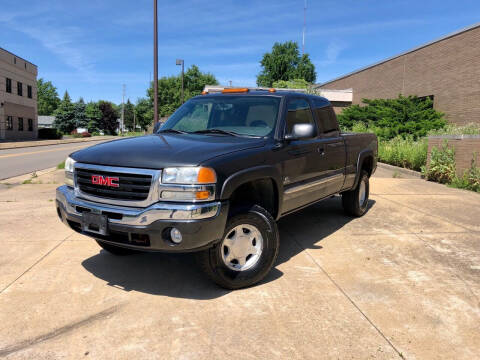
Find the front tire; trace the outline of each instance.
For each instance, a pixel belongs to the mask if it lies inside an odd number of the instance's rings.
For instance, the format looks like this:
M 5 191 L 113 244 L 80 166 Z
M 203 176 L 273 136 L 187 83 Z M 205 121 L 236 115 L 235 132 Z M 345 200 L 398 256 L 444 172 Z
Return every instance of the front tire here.
M 250 286 L 260 281 L 269 273 L 277 258 L 279 249 L 279 235 L 276 223 L 270 213 L 258 205 L 253 206 L 238 212 L 228 219 L 225 231 L 222 240 L 213 247 L 198 253 L 197 258 L 201 268 L 210 279 L 220 286 L 229 289 L 237 289 Z
M 344 209 L 347 214 L 352 216 L 359 217 L 363 216 L 366 212 L 368 207 L 369 195 L 369 176 L 366 171 L 362 170 L 361 174 L 360 179 L 355 189 L 342 193 L 342 204 Z
M 137 253 L 137 251 L 130 249 L 117 246 L 106 243 L 102 241 L 96 240 L 96 241 L 100 247 L 101 247 L 106 251 L 114 255 L 121 256 L 131 255 Z

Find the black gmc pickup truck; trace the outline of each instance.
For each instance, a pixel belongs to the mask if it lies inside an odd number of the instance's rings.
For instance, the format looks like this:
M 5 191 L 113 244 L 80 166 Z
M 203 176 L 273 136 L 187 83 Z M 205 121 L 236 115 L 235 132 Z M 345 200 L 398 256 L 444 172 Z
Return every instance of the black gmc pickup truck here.
M 335 194 L 341 194 L 344 209 L 350 216 L 361 216 L 366 212 L 369 195 L 369 179 L 376 168 L 377 140 L 374 134 L 341 134 L 333 108 L 327 99 L 302 93 L 270 90 L 228 89 L 222 93 L 206 94 L 191 99 L 183 105 L 152 135 L 107 142 L 75 152 L 68 157 L 65 164 L 66 184 L 56 190 L 56 208 L 61 221 L 75 230 L 95 239 L 102 248 L 115 255 L 125 255 L 141 251 L 198 252 L 199 265 L 213 281 L 226 288 L 235 289 L 251 285 L 265 277 L 275 263 L 279 249 L 279 233 L 275 222 L 282 217 Z

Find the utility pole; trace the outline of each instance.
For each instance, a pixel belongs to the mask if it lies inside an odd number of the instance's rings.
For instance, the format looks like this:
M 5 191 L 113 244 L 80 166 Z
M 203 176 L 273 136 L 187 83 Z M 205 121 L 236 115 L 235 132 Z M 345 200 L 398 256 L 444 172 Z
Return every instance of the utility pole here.
M 306 22 L 306 16 L 307 4 L 307 0 L 304 0 L 304 21 L 303 25 L 302 42 L 302 56 L 305 52 L 305 40 Z
M 135 133 L 136 129 L 136 110 L 134 106 L 133 111 L 134 116 L 133 121 L 133 130 Z
M 123 135 L 124 128 L 125 110 L 125 104 L 124 100 L 125 96 L 125 91 L 126 87 L 124 83 L 122 86 L 122 105 L 121 122 L 121 126 L 120 130 Z
M 158 25 L 157 4 L 157 0 L 153 0 L 154 2 L 154 81 L 154 122 L 153 126 L 158 123 Z
M 182 105 L 184 102 L 184 60 L 182 59 L 176 59 L 176 65 L 180 65 L 182 66 L 181 73 L 181 81 L 182 85 L 181 90 L 181 99 Z

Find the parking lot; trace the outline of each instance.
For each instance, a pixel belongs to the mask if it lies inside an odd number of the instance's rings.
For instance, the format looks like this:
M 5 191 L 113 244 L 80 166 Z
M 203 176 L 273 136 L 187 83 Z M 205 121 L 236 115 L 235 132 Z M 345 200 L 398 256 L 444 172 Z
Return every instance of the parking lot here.
M 220 289 L 208 281 L 197 268 L 192 255 L 142 254 L 117 258 L 105 252 L 92 240 L 68 229 L 58 220 L 54 205 L 55 189 L 62 181 L 62 172 L 52 170 L 33 179 L 34 184 L 21 184 L 26 177 L 6 180 L 0 186 L 0 357 L 15 359 L 70 359 L 74 358 L 139 359 L 224 359 L 231 358 L 254 359 L 472 359 L 480 357 L 480 195 L 413 178 L 392 176 L 392 171 L 380 169 L 371 181 L 370 209 L 364 217 L 355 219 L 344 216 L 338 196 L 279 220 L 281 247 L 279 260 L 267 279 L 257 286 L 233 292 Z

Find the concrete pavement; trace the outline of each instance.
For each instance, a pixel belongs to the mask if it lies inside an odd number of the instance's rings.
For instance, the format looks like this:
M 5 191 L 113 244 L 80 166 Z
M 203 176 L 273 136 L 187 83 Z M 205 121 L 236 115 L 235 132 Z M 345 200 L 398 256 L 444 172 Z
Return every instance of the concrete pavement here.
M 472 359 L 480 357 L 480 195 L 417 179 L 391 178 L 382 170 L 372 179 L 370 210 L 363 218 L 355 219 L 344 216 L 339 199 L 333 198 L 280 220 L 281 248 L 278 263 L 264 282 L 251 288 L 232 292 L 221 289 L 210 283 L 198 270 L 191 255 L 143 254 L 126 257 L 116 257 L 101 251 L 93 240 L 73 232 L 58 221 L 54 206 L 54 189 L 62 180 L 62 172 L 53 171 L 32 180 L 38 184 L 19 185 L 24 178 L 9 179 L 10 185 L 0 185 L 0 357 L 15 359 L 103 358 L 108 359 L 219 359 L 239 357 L 257 359 L 367 359 Z
M 113 140 L 110 138 L 101 141 L 54 145 L 37 147 L 30 147 L 4 150 L 0 150 L 0 180 L 1 180 L 28 173 L 39 170 L 56 166 L 61 162 L 71 153 L 77 150 L 103 142 Z

